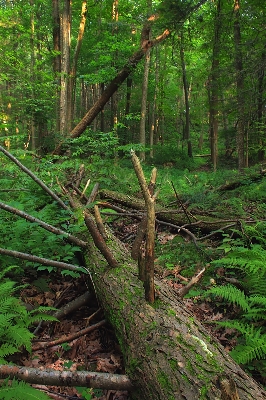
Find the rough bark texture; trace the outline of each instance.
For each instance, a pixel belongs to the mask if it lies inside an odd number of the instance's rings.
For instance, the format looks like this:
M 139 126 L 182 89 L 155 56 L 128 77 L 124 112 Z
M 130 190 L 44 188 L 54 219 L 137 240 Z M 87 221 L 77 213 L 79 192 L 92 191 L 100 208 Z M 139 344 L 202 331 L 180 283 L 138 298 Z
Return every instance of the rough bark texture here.
M 106 318 L 110 321 L 114 328 L 125 358 L 126 371 L 135 387 L 130 399 L 154 400 L 195 399 L 213 400 L 222 399 L 254 399 L 259 400 L 266 399 L 266 393 L 258 384 L 245 374 L 241 368 L 229 357 L 224 349 L 187 310 L 185 306 L 175 293 L 156 279 L 157 297 L 155 302 L 152 306 L 146 302 L 142 283 L 138 278 L 137 266 L 131 262 L 127 250 L 108 232 L 108 241 L 119 263 L 118 267 L 110 268 L 100 255 L 92 248 L 88 251 L 88 258 L 92 276 L 98 299 L 104 309 Z M 233 387 L 235 391 L 231 397 L 227 397 Z

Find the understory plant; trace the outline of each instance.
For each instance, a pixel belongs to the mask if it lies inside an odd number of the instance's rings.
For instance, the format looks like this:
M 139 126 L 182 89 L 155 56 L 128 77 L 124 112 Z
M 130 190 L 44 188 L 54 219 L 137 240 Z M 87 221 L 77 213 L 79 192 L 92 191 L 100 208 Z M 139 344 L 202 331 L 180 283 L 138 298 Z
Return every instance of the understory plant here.
M 18 285 L 13 281 L 5 277 L 11 270 L 17 268 L 16 266 L 11 266 L 0 272 L 0 364 L 6 364 L 10 361 L 10 357 L 24 350 L 31 352 L 31 342 L 34 336 L 30 329 L 35 322 L 42 320 L 57 320 L 46 313 L 52 309 L 45 307 L 40 307 L 36 310 L 28 311 L 21 301 L 14 295 L 25 286 Z M 29 385 L 23 382 L 18 382 L 14 379 L 11 383 L 8 379 L 1 384 L 0 391 L 0 399 L 37 399 L 48 399 L 49 397 L 33 388 Z
M 236 362 L 242 365 L 249 371 L 256 374 L 259 373 L 261 377 L 266 377 L 266 328 L 265 324 L 266 314 L 266 267 L 265 263 L 266 255 L 265 222 L 247 225 L 241 224 L 241 228 L 233 232 L 234 236 L 225 235 L 223 243 L 220 247 L 223 252 L 223 257 L 218 260 L 213 261 L 214 266 L 218 267 L 224 271 L 225 282 L 232 282 L 214 286 L 208 290 L 206 295 L 215 297 L 236 306 L 237 315 L 233 320 L 229 320 L 217 322 L 221 327 L 234 329 L 237 333 L 237 344 L 231 352 L 231 356 L 235 359 Z

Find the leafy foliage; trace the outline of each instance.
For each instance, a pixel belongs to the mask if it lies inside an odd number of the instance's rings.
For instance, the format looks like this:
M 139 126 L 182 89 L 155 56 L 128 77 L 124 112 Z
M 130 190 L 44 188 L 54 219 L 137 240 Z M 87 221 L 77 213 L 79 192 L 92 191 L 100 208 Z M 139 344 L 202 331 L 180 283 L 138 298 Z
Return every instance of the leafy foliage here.
M 9 356 L 18 352 L 24 347 L 29 353 L 31 350 L 31 341 L 34 336 L 29 329 L 33 324 L 34 322 L 42 320 L 57 320 L 54 318 L 44 313 L 44 311 L 48 312 L 51 308 L 40 308 L 29 312 L 22 303 L 14 296 L 14 292 L 22 288 L 21 286 L 16 286 L 15 282 L 8 279 L 4 280 L 4 275 L 12 268 L 9 268 L 1 272 L 0 291 L 0 341 L 1 345 L 0 350 L 0 364 L 6 363 L 6 360 Z
M 22 381 L 18 381 L 14 379 L 13 379 L 11 384 L 10 384 L 8 379 L 7 379 L 1 384 L 0 391 L 0 399 L 5 400 L 14 400 L 18 399 L 23 400 L 46 400 L 50 398 L 50 397 L 43 392 L 37 390 L 33 388 L 28 384 Z
M 266 313 L 266 291 L 265 240 L 261 233 L 266 227 L 260 223 L 256 226 L 241 226 L 242 230 L 234 230 L 234 234 L 238 235 L 237 239 L 226 236 L 223 243 L 220 247 L 224 252 L 224 256 L 220 259 L 213 262 L 215 266 L 223 267 L 230 277 L 236 275 L 238 281 L 242 288 L 236 287 L 232 284 L 228 284 L 214 287 L 207 291 L 206 296 L 211 295 L 221 299 L 226 302 L 236 305 L 239 309 L 238 317 L 228 321 L 216 322 L 221 326 L 234 329 L 239 332 L 237 345 L 231 352 L 231 356 L 239 363 L 244 365 L 248 368 L 255 363 L 257 368 L 261 370 L 265 369 L 266 345 L 266 331 L 264 324 Z

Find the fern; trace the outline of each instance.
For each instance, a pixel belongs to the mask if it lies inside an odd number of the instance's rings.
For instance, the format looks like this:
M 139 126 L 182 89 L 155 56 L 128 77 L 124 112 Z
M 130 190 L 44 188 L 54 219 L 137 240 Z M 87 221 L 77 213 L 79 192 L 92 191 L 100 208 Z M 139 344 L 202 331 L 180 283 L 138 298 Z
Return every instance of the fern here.
M 238 342 L 235 348 L 231 351 L 231 355 L 238 363 L 254 368 L 258 371 L 262 371 L 265 367 L 266 351 L 266 330 L 264 323 L 266 316 L 266 265 L 265 261 L 266 257 L 266 241 L 263 236 L 265 233 L 265 224 L 260 226 L 259 233 L 252 227 L 246 228 L 242 226 L 243 230 L 237 232 L 240 238 L 235 241 L 226 237 L 223 244 L 220 248 L 224 250 L 225 254 L 220 260 L 213 261 L 213 264 L 225 266 L 225 271 L 230 269 L 230 277 L 235 272 L 236 278 L 240 281 L 243 291 L 231 285 L 220 286 L 214 287 L 207 291 L 207 295 L 211 294 L 220 298 L 229 303 L 238 305 L 240 308 L 239 315 L 234 320 L 219 322 L 217 324 L 224 327 L 233 329 L 239 332 L 237 339 Z
M 29 328 L 35 321 L 44 320 L 57 320 L 50 315 L 45 315 L 44 313 L 55 309 L 51 308 L 40 307 L 39 309 L 28 312 L 23 304 L 13 295 L 16 290 L 20 289 L 25 286 L 16 286 L 15 282 L 7 280 L 0 283 L 0 363 L 3 364 L 7 363 L 8 357 L 20 351 L 20 349 L 24 347 L 29 353 L 31 350 L 31 342 L 34 335 L 30 332 Z M 10 399 L 15 400 L 19 399 L 24 400 L 34 399 L 39 400 L 45 400 L 49 398 L 43 393 L 33 388 L 26 383 L 13 380 L 10 386 L 8 379 L 0 386 L 0 399 L 8 400 Z M 10 268 L 6 268 L 0 275 L 0 280 L 4 278 L 6 272 L 10 270 Z
M 28 384 L 22 381 L 17 381 L 13 379 L 11 384 L 10 385 L 8 379 L 1 384 L 0 391 L 0 400 L 18 400 L 16 399 L 23 400 L 46 400 L 51 398 L 46 395 L 46 394 L 33 388 Z
M 240 364 L 250 364 L 254 360 L 259 360 L 265 358 L 266 352 L 266 334 L 261 334 L 261 328 L 254 328 L 254 326 L 247 323 L 236 321 L 225 321 L 221 322 L 217 322 L 217 325 L 236 330 L 242 334 L 241 339 L 243 343 L 239 344 L 232 350 L 230 354 L 235 361 Z
M 244 292 L 237 288 L 229 284 L 225 286 L 220 286 L 214 287 L 207 291 L 205 295 L 210 295 L 210 294 L 221 297 L 223 299 L 229 302 L 237 305 L 244 311 L 249 311 L 250 307 L 248 303 L 247 297 L 245 296 Z

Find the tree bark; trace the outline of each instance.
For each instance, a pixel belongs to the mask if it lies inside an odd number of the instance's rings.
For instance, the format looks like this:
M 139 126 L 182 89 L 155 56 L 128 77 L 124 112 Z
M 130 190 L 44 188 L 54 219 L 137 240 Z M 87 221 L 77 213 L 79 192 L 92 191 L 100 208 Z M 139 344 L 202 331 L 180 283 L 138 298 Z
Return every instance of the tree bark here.
M 95 388 L 121 390 L 129 390 L 132 386 L 127 376 L 123 375 L 83 371 L 57 371 L 49 369 L 41 370 L 38 368 L 21 367 L 8 365 L 0 365 L 0 379 L 12 378 L 16 378 L 32 384 L 39 384 L 55 386 L 75 386 Z
M 238 168 L 241 172 L 246 166 L 245 151 L 245 107 L 244 84 L 243 57 L 242 58 L 241 40 L 240 17 L 240 0 L 235 0 L 234 5 L 234 31 L 235 53 L 236 77 L 237 103 L 238 103 L 238 115 L 237 132 L 236 139 L 238 158 Z
M 188 84 L 187 79 L 186 68 L 184 52 L 184 40 L 183 27 L 181 30 L 180 38 L 181 36 L 180 49 L 180 56 L 182 71 L 183 86 L 185 102 L 185 122 L 183 139 L 186 141 L 187 145 L 187 153 L 189 157 L 192 157 L 192 147 L 190 137 L 190 112 L 189 99 Z
M 214 23 L 214 38 L 212 58 L 212 63 L 210 80 L 209 107 L 210 138 L 211 150 L 211 159 L 213 166 L 215 172 L 217 168 L 218 150 L 218 132 L 219 98 L 219 81 L 218 83 L 219 75 L 219 65 L 220 61 L 219 58 L 220 52 L 221 30 L 222 19 L 221 16 L 221 0 L 217 0 L 217 6 L 216 13 Z
M 114 328 L 125 358 L 126 372 L 134 385 L 131 395 L 131 399 L 141 400 L 198 399 L 210 400 L 221 399 L 254 399 L 259 400 L 266 399 L 266 392 L 237 365 L 229 356 L 225 350 L 195 318 L 186 308 L 185 304 L 180 300 L 174 291 L 165 286 L 162 282 L 155 280 L 155 285 L 157 289 L 157 296 L 153 307 L 146 302 L 143 284 L 138 278 L 137 264 L 131 262 L 126 248 L 109 233 L 108 241 L 115 256 L 119 261 L 119 266 L 111 269 L 103 258 L 93 247 L 88 251 L 88 258 L 96 294 L 104 310 L 106 318 L 110 321 Z M 232 397 L 226 397 L 230 393 Z

